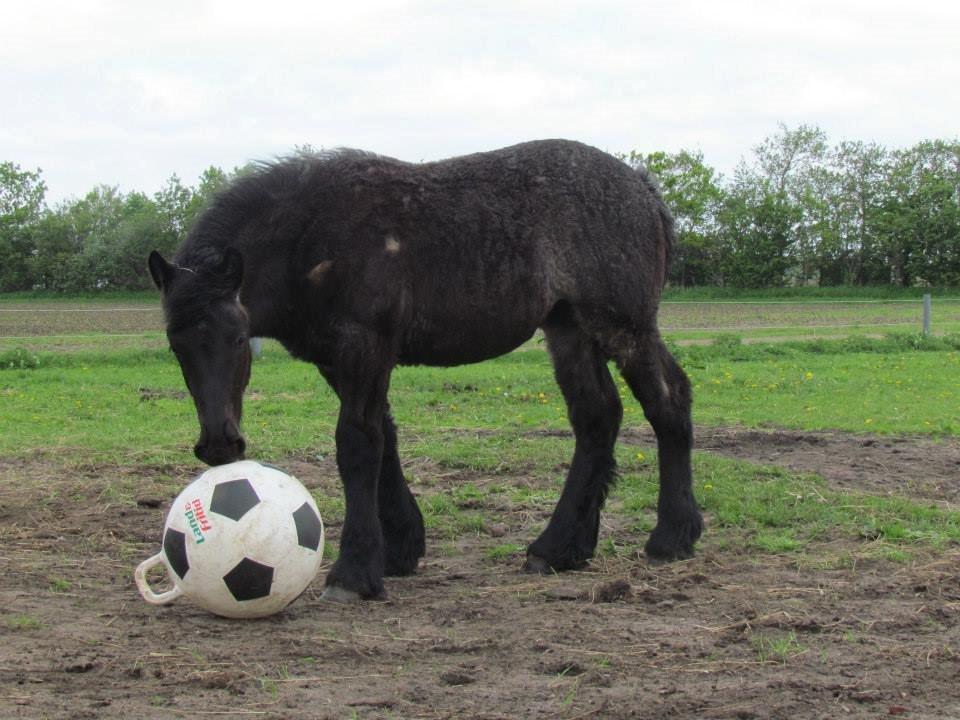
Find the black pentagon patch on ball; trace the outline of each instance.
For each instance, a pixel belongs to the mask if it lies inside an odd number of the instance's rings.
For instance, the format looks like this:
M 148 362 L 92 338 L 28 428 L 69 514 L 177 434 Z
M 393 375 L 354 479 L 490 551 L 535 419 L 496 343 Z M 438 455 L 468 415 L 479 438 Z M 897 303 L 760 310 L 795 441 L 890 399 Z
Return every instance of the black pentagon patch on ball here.
M 211 511 L 237 521 L 246 513 L 261 501 L 248 479 L 237 479 L 217 484 L 214 489 L 210 507 Z
M 306 502 L 293 513 L 294 522 L 296 527 L 299 545 L 312 550 L 317 551 L 320 544 L 322 532 L 322 526 L 319 518 L 312 508 Z
M 268 596 L 271 589 L 274 570 L 272 567 L 262 564 L 248 558 L 245 558 L 223 577 L 224 582 L 237 601 L 252 600 Z
M 171 528 L 167 528 L 164 535 L 163 542 L 163 549 L 170 566 L 179 577 L 183 579 L 189 569 L 189 565 L 186 548 L 186 538 L 185 534 Z

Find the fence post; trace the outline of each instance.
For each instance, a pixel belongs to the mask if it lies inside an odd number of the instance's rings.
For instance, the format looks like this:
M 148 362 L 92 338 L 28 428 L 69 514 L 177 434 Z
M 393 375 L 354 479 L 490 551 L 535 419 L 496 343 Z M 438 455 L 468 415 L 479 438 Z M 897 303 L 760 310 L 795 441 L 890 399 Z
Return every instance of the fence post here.
M 923 336 L 929 336 L 931 332 L 931 294 L 923 294 Z
M 258 359 L 262 356 L 262 338 L 258 337 L 254 337 L 250 339 L 250 346 L 253 358 Z

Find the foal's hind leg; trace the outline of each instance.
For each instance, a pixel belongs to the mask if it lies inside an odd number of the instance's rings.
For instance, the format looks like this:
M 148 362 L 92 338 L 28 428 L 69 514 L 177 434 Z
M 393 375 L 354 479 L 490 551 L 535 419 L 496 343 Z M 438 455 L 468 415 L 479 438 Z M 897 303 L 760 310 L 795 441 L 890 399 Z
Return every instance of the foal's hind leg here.
M 658 503 L 658 521 L 645 546 L 646 553 L 651 559 L 669 560 L 692 557 L 695 543 L 702 533 L 702 518 L 692 493 L 691 454 L 693 436 L 691 416 L 691 392 L 688 378 L 664 345 L 657 330 L 638 333 L 625 341 L 621 335 L 610 349 L 614 353 L 625 379 L 638 400 L 657 437 L 660 479 L 660 491 Z
M 546 529 L 528 548 L 526 569 L 537 572 L 581 568 L 593 554 L 597 543 L 600 513 L 615 472 L 614 448 L 622 415 L 622 407 L 619 396 L 599 347 L 570 321 L 544 327 L 554 364 L 556 378 L 568 405 L 568 413 L 575 437 L 575 452 L 561 496 Z

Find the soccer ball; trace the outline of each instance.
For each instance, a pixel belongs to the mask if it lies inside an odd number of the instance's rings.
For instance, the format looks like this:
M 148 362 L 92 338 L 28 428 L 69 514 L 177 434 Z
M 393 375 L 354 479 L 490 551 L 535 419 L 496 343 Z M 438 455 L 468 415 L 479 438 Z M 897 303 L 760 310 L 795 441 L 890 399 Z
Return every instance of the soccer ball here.
M 242 461 L 209 469 L 194 480 L 173 502 L 165 524 L 161 552 L 138 566 L 135 576 L 139 590 L 148 603 L 165 604 L 182 595 L 212 613 L 231 618 L 263 617 L 280 611 L 301 594 L 317 574 L 322 558 L 324 531 L 320 515 L 314 500 L 299 481 L 277 469 L 251 461 Z M 150 568 L 163 563 L 174 586 L 165 593 L 155 593 L 149 586 L 146 575 Z

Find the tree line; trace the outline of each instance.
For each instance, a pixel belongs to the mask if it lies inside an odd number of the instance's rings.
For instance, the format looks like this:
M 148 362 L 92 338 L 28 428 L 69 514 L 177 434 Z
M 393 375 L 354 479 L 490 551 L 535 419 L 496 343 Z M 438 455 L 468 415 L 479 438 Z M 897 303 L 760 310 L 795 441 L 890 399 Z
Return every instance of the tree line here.
M 630 165 L 644 164 L 659 178 L 665 199 L 675 214 L 678 243 L 669 277 L 673 285 L 760 288 L 799 285 L 837 286 L 841 285 L 960 286 L 960 141 L 932 140 L 892 151 L 874 143 L 846 141 L 831 145 L 822 129 L 805 125 L 792 129 L 780 124 L 778 131 L 753 149 L 728 179 L 707 164 L 699 151 L 628 153 L 619 156 Z M 144 259 L 153 248 L 172 255 L 200 211 L 221 186 L 246 169 L 207 168 L 194 186 L 185 185 L 175 174 L 153 196 L 102 185 L 79 198 L 47 206 L 42 171 L 24 170 L 12 162 L 0 162 L 0 291 L 88 292 L 106 289 L 138 290 L 151 286 Z
M 104 185 L 96 187 L 84 196 L 48 207 L 44 200 L 46 189 L 40 171 L 26 171 L 9 162 L 0 163 L 0 292 L 33 290 L 70 293 L 110 290 L 137 290 L 152 287 L 145 260 L 151 250 L 158 249 L 169 255 L 178 245 L 201 209 L 220 187 L 228 181 L 229 175 L 219 168 L 211 167 L 204 171 L 196 186 L 187 186 L 174 174 L 152 197 L 140 192 L 121 193 L 118 188 Z
M 809 125 L 791 129 L 781 124 L 778 132 L 767 138 L 739 163 L 730 179 L 717 175 L 698 152 L 631 154 L 623 157 L 630 164 L 644 163 L 660 180 L 665 198 L 675 214 L 680 245 L 671 270 L 671 282 L 681 286 L 779 287 L 789 285 L 846 286 L 884 285 L 957 287 L 960 283 L 960 141 L 922 141 L 909 148 L 889 150 L 875 143 L 845 141 L 831 146 L 823 130 Z

